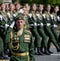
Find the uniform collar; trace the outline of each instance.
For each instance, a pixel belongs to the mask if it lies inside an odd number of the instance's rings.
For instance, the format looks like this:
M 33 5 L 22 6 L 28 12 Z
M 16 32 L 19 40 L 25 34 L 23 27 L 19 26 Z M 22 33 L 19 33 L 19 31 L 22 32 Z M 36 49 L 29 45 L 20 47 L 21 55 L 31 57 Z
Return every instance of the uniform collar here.
M 23 33 L 23 28 L 17 31 L 17 36 L 21 36 Z

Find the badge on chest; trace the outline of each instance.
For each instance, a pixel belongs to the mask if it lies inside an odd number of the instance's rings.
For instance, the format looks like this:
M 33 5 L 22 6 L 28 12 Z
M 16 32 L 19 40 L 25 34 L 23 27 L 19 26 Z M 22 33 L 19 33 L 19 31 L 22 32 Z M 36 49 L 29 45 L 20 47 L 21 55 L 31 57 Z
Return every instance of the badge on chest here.
M 26 34 L 24 36 L 24 42 L 29 43 L 30 43 L 30 35 Z
M 18 37 L 15 35 L 12 39 L 11 43 L 12 45 L 12 50 L 14 50 L 14 51 L 18 50 L 20 45 L 19 42 L 19 37 Z

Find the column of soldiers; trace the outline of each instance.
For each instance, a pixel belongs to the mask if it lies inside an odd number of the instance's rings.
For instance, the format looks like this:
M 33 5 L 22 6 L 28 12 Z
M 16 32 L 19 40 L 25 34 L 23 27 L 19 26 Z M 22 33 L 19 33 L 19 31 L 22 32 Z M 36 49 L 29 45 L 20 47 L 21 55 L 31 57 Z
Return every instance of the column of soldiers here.
M 30 48 L 29 51 L 31 48 L 31 52 L 30 50 L 31 54 L 32 54 L 31 57 L 30 61 L 33 61 L 32 57 L 33 57 L 32 55 L 34 55 L 33 53 L 37 54 L 38 55 L 45 55 L 43 54 L 49 55 L 53 53 L 53 52 L 50 51 L 51 43 L 56 47 L 57 52 L 60 52 L 60 43 L 59 45 L 60 41 L 58 38 L 57 32 L 57 28 L 58 24 L 57 21 L 60 21 L 60 17 L 58 15 L 59 10 L 59 6 L 57 5 L 55 6 L 53 11 L 51 14 L 51 7 L 49 3 L 45 8 L 44 10 L 44 6 L 43 4 L 39 4 L 37 8 L 37 5 L 35 3 L 30 6 L 27 2 L 24 6 L 23 6 L 18 3 L 14 4 L 10 3 L 8 6 L 4 3 L 0 4 L 0 57 L 3 58 L 3 57 L 6 58 L 8 57 L 4 56 L 10 54 L 8 55 L 14 57 L 10 59 L 14 61 L 14 58 L 19 61 L 21 59 L 17 59 L 18 57 L 15 58 L 14 56 L 16 56 L 14 55 L 18 56 L 17 52 L 19 51 L 19 52 L 23 53 L 22 52 L 26 50 L 22 48 L 24 48 L 24 47 L 27 49 L 28 52 L 28 47 Z M 16 50 L 16 52 L 15 52 L 16 54 L 12 53 L 14 54 L 11 53 L 12 49 L 14 52 L 15 49 L 10 48 L 12 47 L 8 45 L 10 45 L 10 38 L 11 36 L 9 35 L 10 33 L 13 29 L 17 31 L 18 28 L 16 28 L 17 23 L 16 25 L 16 20 L 20 20 L 24 20 L 25 24 L 24 25 L 24 29 L 28 30 L 27 34 L 29 34 L 31 31 L 32 35 L 32 38 L 34 43 L 29 44 L 28 40 L 27 42 L 24 43 L 27 43 L 30 45 L 31 46 L 29 46 L 26 44 L 26 46 L 26 47 L 25 46 L 25 45 L 21 47 L 19 47 L 23 50 L 18 49 L 20 50 Z M 34 48 L 35 51 L 36 52 L 34 52 L 32 48 L 33 48 Z M 28 36 L 30 35 L 26 36 L 26 37 L 30 37 Z M 24 17 L 21 17 L 22 15 Z M 23 44 L 21 41 L 22 45 L 23 45 Z M 21 18 L 19 19 L 20 16 Z M 23 36 L 23 38 L 22 41 L 24 38 Z M 18 22 L 20 21 L 17 21 Z M 34 47 L 33 46 L 33 45 L 34 45 Z

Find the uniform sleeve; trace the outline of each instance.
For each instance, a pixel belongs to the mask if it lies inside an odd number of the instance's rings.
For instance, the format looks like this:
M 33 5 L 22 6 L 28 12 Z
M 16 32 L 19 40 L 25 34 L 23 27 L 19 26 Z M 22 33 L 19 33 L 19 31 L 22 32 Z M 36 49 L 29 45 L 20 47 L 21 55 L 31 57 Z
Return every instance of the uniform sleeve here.
M 29 49 L 30 61 L 35 61 L 34 56 L 34 41 L 32 39 L 32 35 L 31 37 L 31 42 L 29 46 Z
M 6 34 L 5 42 L 6 44 L 6 50 L 8 48 L 9 50 L 9 45 L 11 40 L 10 39 L 10 32 Z

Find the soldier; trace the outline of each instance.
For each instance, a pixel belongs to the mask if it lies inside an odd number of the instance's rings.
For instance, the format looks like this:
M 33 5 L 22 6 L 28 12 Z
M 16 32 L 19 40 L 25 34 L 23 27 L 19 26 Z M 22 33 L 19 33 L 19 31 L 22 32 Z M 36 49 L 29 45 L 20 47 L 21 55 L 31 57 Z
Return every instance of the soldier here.
M 32 40 L 32 36 L 30 31 L 29 30 L 25 30 L 24 28 L 25 22 L 25 20 L 24 20 L 22 15 L 20 15 L 16 17 L 15 22 L 15 28 L 11 31 L 10 36 L 5 40 L 10 40 L 6 43 L 11 46 L 9 47 L 11 51 L 11 54 L 10 61 L 34 61 L 34 42 Z
M 5 41 L 6 43 L 5 38 L 5 33 L 6 33 L 5 29 L 5 25 L 6 21 L 5 23 L 6 17 L 6 10 L 5 12 L 6 5 L 3 3 L 1 6 L 2 10 L 0 12 L 0 39 L 1 45 L 0 43 L 1 50 L 0 48 L 1 52 L 0 50 L 1 57 L 0 58 L 9 58 L 5 56 L 5 47 L 6 49 L 5 45 Z
M 8 27 L 12 28 L 11 25 L 12 27 L 12 23 L 14 27 L 14 23 L 13 19 L 16 17 L 15 12 L 15 5 L 11 3 L 10 3 L 8 7 L 9 7 L 9 11 L 7 13 L 7 23 L 5 23 L 9 26 Z
M 29 13 L 30 9 L 30 5 L 27 3 L 23 6 L 25 6 L 28 13 Z
M 0 13 L 2 18 L 0 22 L 1 28 L 0 32 L 2 33 L 0 34 L 2 38 L 3 42 L 2 40 L 3 44 L 3 48 L 5 53 L 5 32 L 6 34 L 5 27 L 7 17 L 6 10 L 6 5 L 7 4 L 3 3 L 1 5 L 2 10 L 1 13 Z
M 25 20 L 26 23 L 25 26 L 26 29 L 29 29 L 28 17 L 29 12 L 30 8 L 29 4 L 25 4 L 23 9 L 24 11 L 23 16 Z
M 51 7 L 48 3 L 47 8 L 47 10 L 49 11 L 45 12 L 44 17 L 44 24 L 45 24 L 44 28 L 45 32 L 49 38 L 48 45 L 48 47 L 47 48 L 50 53 L 53 53 L 49 50 L 50 48 L 51 42 L 54 44 L 57 50 L 58 53 L 60 50 L 60 49 L 57 43 L 56 44 L 56 40 L 52 31 L 51 30 L 51 24 L 50 15 L 50 11 Z
M 7 20 L 7 16 L 6 9 L 6 5 L 7 4 L 3 3 L 1 5 L 2 10 L 1 13 L 3 17 L 4 21 L 5 20 L 3 24 L 5 24 Z
M 60 19 L 58 15 L 59 10 L 59 6 L 56 5 L 54 8 L 54 12 L 52 14 L 52 25 L 51 29 L 55 37 L 56 41 L 58 44 L 59 46 L 59 43 L 57 31 L 57 25 L 59 24 L 56 22 L 60 20 Z
M 7 36 L 8 32 L 9 34 L 12 29 L 13 29 L 15 22 L 13 19 L 16 17 L 15 12 L 15 5 L 11 3 L 10 3 L 8 7 L 9 7 L 9 11 L 7 13 L 7 21 L 5 25 L 6 29 L 6 34 L 5 32 L 6 35 L 4 36 Z M 7 42 L 6 44 L 7 40 L 5 39 L 6 40 L 5 43 L 6 48 L 5 49 L 5 53 L 8 54 Z
M 9 7 L 9 11 L 7 13 L 8 20 L 11 22 L 12 21 L 14 16 L 16 16 L 15 13 L 15 5 L 11 3 L 7 6 Z
M 42 53 L 40 49 L 41 47 L 41 38 L 37 30 L 37 25 L 36 12 L 36 7 L 37 9 L 36 4 L 33 4 L 32 6 L 32 10 L 30 16 L 30 18 L 28 19 L 30 26 L 30 30 L 35 38 L 35 43 L 34 41 L 35 45 L 35 52 L 37 50 L 37 52 L 36 52 L 38 55 L 42 55 Z
M 0 7 L 0 59 L 3 58 L 4 52 L 4 44 L 3 46 L 4 42 L 3 44 L 3 37 L 2 39 L 3 34 L 2 36 L 3 28 L 2 26 L 1 28 L 1 22 L 2 18 L 1 11 L 1 4 Z
M 48 54 L 51 54 L 47 51 L 47 47 L 48 39 L 44 31 L 43 24 L 43 15 L 42 17 L 43 13 L 43 5 L 41 4 L 39 4 L 39 12 L 35 15 L 37 15 L 37 24 L 38 22 L 37 30 L 40 36 L 42 37 L 41 48 L 40 48 L 43 53 L 43 46 L 44 48 L 44 54 L 50 55 Z
M 21 13 L 21 10 L 23 13 L 23 9 L 22 11 L 21 8 L 22 7 L 18 2 L 16 5 L 15 3 L 15 7 L 16 13 L 14 14 L 19 15 L 17 14 Z

